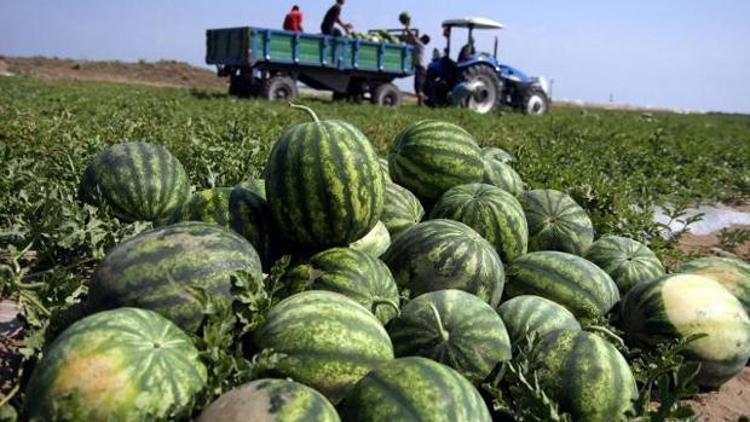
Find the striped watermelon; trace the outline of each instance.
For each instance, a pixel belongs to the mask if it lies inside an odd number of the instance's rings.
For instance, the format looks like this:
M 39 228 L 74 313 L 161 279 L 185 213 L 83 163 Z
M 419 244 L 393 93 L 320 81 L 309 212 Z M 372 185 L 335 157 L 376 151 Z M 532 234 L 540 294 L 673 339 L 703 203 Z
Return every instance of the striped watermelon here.
M 128 306 L 153 310 L 170 319 L 187 331 L 193 332 L 198 329 L 204 317 L 200 301 L 195 297 L 196 291 L 202 291 L 217 300 L 231 300 L 231 276 L 242 270 L 262 283 L 261 263 L 258 256 L 250 243 L 236 233 L 216 225 L 194 222 L 187 222 L 163 227 L 142 233 L 120 244 L 107 255 L 95 273 L 89 287 L 88 308 L 97 310 Z
M 623 299 L 621 316 L 626 333 L 635 341 L 649 345 L 659 342 L 704 333 L 708 335 L 689 344 L 686 350 L 688 358 L 702 362 L 701 370 L 696 381 L 702 386 L 717 387 L 736 375 L 742 370 L 750 357 L 750 318 L 739 301 L 726 289 L 710 278 L 692 274 L 664 275 L 652 282 L 636 284 Z
M 611 343 L 594 334 L 583 331 L 559 330 L 546 335 L 538 346 L 536 353 L 539 382 L 546 393 L 559 404 L 561 410 L 570 414 L 576 421 L 626 421 L 625 413 L 632 409 L 632 401 L 636 399 L 638 394 L 634 377 L 626 360 Z
M 382 221 L 378 221 L 374 228 L 364 237 L 349 245 L 350 248 L 364 252 L 376 257 L 380 256 L 390 247 L 391 241 L 390 235 L 385 225 Z
M 362 422 L 405 421 L 453 422 L 455 421 L 488 422 L 492 420 L 488 409 L 479 393 L 472 384 L 457 372 L 449 367 L 422 357 L 406 357 L 387 362 L 379 366 L 360 381 L 346 399 L 341 408 L 342 420 Z
M 479 147 L 473 137 L 461 127 L 449 123 L 430 120 L 423 120 L 409 127 L 400 133 L 394 141 L 389 157 L 390 173 L 393 181 L 428 201 L 435 201 L 447 190 L 457 185 L 481 181 L 484 169 Z
M 216 224 L 233 230 L 247 239 L 261 256 L 264 268 L 268 269 L 273 265 L 274 257 L 271 241 L 273 229 L 270 213 L 267 202 L 259 195 L 250 190 L 239 186 L 232 188 L 222 187 L 205 190 L 194 193 L 191 199 L 181 208 L 176 221 L 197 221 Z
M 279 422 L 339 422 L 340 418 L 332 404 L 322 395 L 311 388 L 293 381 L 277 379 L 260 379 L 235 388 L 225 393 L 207 407 L 201 414 L 196 422 L 244 422 L 248 421 Z
M 720 283 L 738 298 L 750 315 L 750 263 L 745 262 L 738 259 L 719 257 L 704 257 L 682 264 L 679 268 L 679 272 L 696 274 L 708 277 Z
M 395 282 L 387 266 L 381 261 L 366 253 L 348 248 L 333 248 L 317 254 L 310 258 L 307 263 L 297 266 L 286 273 L 281 281 L 290 287 L 292 291 L 299 291 L 309 289 L 333 291 L 344 295 L 354 300 L 369 310 L 384 324 L 399 314 L 399 293 Z
M 171 219 L 180 206 L 188 200 L 190 192 L 190 184 L 187 174 L 179 161 L 163 146 L 140 142 L 112 145 L 98 154 L 86 169 L 79 188 L 79 195 L 83 201 L 96 206 L 108 204 L 115 215 L 125 221 L 150 221 L 161 225 Z
M 393 240 L 407 229 L 420 222 L 424 216 L 425 212 L 423 207 L 415 195 L 408 190 L 394 183 L 386 183 L 386 188 L 383 212 L 381 218 Z
M 400 316 L 389 325 L 388 329 L 397 357 L 413 356 L 423 356 L 452 367 L 472 382 L 478 383 L 485 379 L 498 363 L 511 359 L 511 347 L 507 332 L 502 320 L 493 308 L 474 295 L 458 290 L 443 290 L 424 294 L 407 303 Z
M 91 315 L 71 325 L 48 347 L 34 371 L 26 391 L 26 413 L 31 420 L 66 420 L 64 414 L 73 414 L 81 420 L 103 421 L 108 420 L 141 420 L 166 419 L 170 414 L 189 404 L 194 395 L 204 388 L 208 373 L 199 358 L 199 353 L 188 336 L 170 321 L 151 311 L 132 308 L 121 308 Z
M 629 238 L 611 235 L 601 237 L 591 245 L 584 257 L 606 271 L 615 282 L 623 295 L 637 284 L 649 281 L 664 274 L 665 270 L 655 253 L 643 244 Z
M 579 318 L 595 318 L 606 314 L 621 299 L 616 285 L 609 275 L 597 266 L 581 257 L 567 253 L 552 251 L 542 251 L 530 253 L 516 259 L 510 269 L 506 291 L 510 297 L 528 294 L 541 296 L 566 307 Z
M 495 186 L 506 191 L 515 196 L 517 196 L 524 192 L 524 184 L 519 174 L 509 165 L 503 162 L 492 160 L 485 160 L 484 165 L 484 170 L 482 182 L 488 184 Z
M 378 161 L 380 166 L 383 173 L 384 178 L 386 182 L 392 182 L 390 175 L 389 168 L 388 160 L 384 158 L 378 158 Z
M 265 200 L 266 198 L 265 183 L 265 179 L 251 177 L 238 184 L 237 186 L 251 191 Z
M 553 190 L 533 190 L 522 193 L 521 202 L 525 212 L 529 228 L 529 251 L 554 250 L 581 255 L 593 244 L 594 232 L 592 223 L 585 211 L 567 194 Z
M 503 163 L 511 163 L 515 161 L 512 155 L 505 150 L 501 148 L 497 147 L 485 147 L 481 149 L 481 154 L 483 159 L 497 161 Z
M 428 292 L 447 289 L 460 289 L 476 295 L 494 307 L 499 303 L 503 290 L 505 277 L 502 261 L 492 246 L 478 234 L 466 225 L 451 220 L 437 219 L 415 225 L 396 239 L 383 257 L 400 287 L 408 288 L 412 297 Z
M 527 224 L 523 209 L 517 199 L 506 191 L 491 185 L 477 183 L 457 186 L 446 192 L 431 211 L 431 218 L 444 218 L 459 221 L 472 228 L 492 244 L 504 263 L 510 263 L 517 257 L 527 253 L 528 231 Z
M 318 251 L 337 246 L 346 246 L 367 234 L 376 224 L 382 212 L 385 187 L 385 181 L 373 147 L 365 136 L 352 125 L 341 121 L 319 121 L 310 109 L 300 106 L 294 106 L 304 108 L 313 115 L 315 122 L 295 125 L 285 132 L 272 149 L 266 167 L 266 193 L 273 217 L 289 242 L 299 248 L 310 251 Z
M 552 301 L 539 296 L 529 295 L 522 295 L 513 298 L 501 304 L 498 308 L 498 312 L 506 327 L 511 341 L 514 345 L 523 341 L 526 336 L 534 331 L 540 338 L 553 331 L 563 329 L 576 331 L 582 328 L 573 314 L 564 307 Z
M 259 349 L 270 348 L 283 355 L 275 369 L 285 375 L 314 388 L 322 393 L 334 403 L 338 403 L 360 379 L 375 367 L 393 358 L 393 347 L 387 333 L 377 318 L 365 308 L 343 295 L 326 291 L 309 291 L 294 295 L 276 304 L 268 313 L 265 324 L 255 331 L 254 340 Z

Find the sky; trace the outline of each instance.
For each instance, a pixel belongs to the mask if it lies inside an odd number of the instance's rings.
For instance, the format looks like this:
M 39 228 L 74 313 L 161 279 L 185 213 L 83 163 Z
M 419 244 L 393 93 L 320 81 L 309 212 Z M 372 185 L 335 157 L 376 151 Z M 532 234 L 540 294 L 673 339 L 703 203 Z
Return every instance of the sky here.
M 431 48 L 444 48 L 440 25 L 444 19 L 481 15 L 501 22 L 507 27 L 499 32 L 484 31 L 476 37 L 479 50 L 492 51 L 495 35 L 499 36 L 501 61 L 532 75 L 542 75 L 553 81 L 553 98 L 603 103 L 613 100 L 617 104 L 750 113 L 750 23 L 750 0 L 639 0 L 621 1 L 581 0 L 539 0 L 507 2 L 496 0 L 443 1 L 439 0 L 347 0 L 342 17 L 360 31 L 374 28 L 397 27 L 400 11 L 410 11 L 414 25 L 432 36 Z M 10 56 L 44 55 L 78 59 L 131 61 L 169 59 L 204 66 L 205 29 L 234 26 L 279 27 L 285 14 L 295 2 L 305 14 L 304 25 L 309 32 L 318 32 L 321 18 L 333 0 L 244 0 L 0 0 L 0 54 Z

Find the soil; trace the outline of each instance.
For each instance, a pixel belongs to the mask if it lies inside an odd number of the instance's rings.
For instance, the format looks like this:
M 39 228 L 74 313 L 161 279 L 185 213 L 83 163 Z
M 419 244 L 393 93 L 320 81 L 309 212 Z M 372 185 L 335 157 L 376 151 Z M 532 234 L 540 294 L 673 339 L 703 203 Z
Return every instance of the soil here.
M 700 394 L 691 400 L 689 402 L 694 409 L 701 414 L 700 421 L 737 421 L 743 417 L 750 417 L 750 367 L 746 367 L 741 374 L 724 384 L 718 391 Z
M 23 326 L 18 317 L 21 310 L 19 306 L 14 302 L 6 300 L 0 300 L 0 397 L 4 397 L 9 392 L 12 387 L 10 381 L 14 379 L 14 375 L 18 368 L 20 361 L 19 348 L 22 347 L 22 340 Z

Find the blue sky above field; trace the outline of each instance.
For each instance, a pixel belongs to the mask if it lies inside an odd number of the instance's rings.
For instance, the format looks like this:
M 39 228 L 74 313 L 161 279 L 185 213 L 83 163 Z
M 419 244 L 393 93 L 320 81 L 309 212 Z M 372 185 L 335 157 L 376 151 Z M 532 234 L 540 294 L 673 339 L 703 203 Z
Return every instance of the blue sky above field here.
M 614 103 L 702 110 L 750 112 L 750 47 L 749 2 L 745 0 L 684 0 L 679 2 L 635 0 L 624 2 L 586 0 L 562 1 L 501 2 L 496 0 L 457 1 L 370 1 L 348 0 L 343 17 L 354 24 L 356 30 L 398 26 L 397 18 L 402 9 L 411 12 L 414 25 L 433 36 L 432 47 L 444 47 L 439 24 L 443 19 L 467 16 L 486 16 L 501 21 L 507 28 L 499 33 L 501 60 L 529 73 L 554 79 L 555 98 L 605 103 L 613 96 Z M 114 59 L 126 61 L 172 59 L 203 65 L 205 28 L 246 25 L 277 27 L 293 2 L 274 0 L 261 1 L 135 0 L 1 0 L 0 5 L 0 55 L 43 55 L 95 60 Z M 320 20 L 332 1 L 296 0 L 305 13 L 305 28 L 311 32 L 318 31 Z M 476 38 L 481 50 L 492 51 L 493 34 L 486 32 Z

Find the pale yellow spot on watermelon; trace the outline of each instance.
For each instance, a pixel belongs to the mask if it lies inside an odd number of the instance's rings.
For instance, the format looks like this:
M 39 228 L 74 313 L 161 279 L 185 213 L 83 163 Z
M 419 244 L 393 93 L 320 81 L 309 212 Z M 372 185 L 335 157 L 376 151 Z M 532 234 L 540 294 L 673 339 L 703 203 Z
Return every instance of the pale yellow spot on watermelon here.
M 687 336 L 702 333 L 709 335 L 694 342 L 689 349 L 701 357 L 713 360 L 731 359 L 741 353 L 750 343 L 750 319 L 737 299 L 726 289 L 711 278 L 690 274 L 672 276 L 665 283 L 662 290 L 662 297 L 668 318 L 682 336 Z
M 734 269 L 720 266 L 713 266 L 689 271 L 690 273 L 708 277 L 720 283 L 731 292 L 736 292 L 741 275 Z

